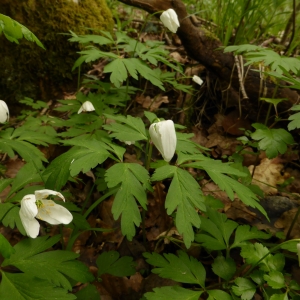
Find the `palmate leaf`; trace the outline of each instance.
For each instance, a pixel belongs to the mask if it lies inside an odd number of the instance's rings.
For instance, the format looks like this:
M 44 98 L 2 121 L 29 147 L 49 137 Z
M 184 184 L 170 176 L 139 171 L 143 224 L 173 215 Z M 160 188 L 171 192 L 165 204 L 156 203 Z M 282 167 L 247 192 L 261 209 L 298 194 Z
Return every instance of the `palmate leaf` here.
M 206 271 L 201 262 L 200 262 L 191 256 L 189 257 L 184 251 L 179 251 L 178 256 L 171 254 L 164 254 L 164 256 L 153 252 L 152 254 L 148 253 L 143 254 L 149 264 L 153 265 L 157 267 L 151 271 L 163 278 L 168 278 L 178 282 L 193 284 L 197 284 L 204 288 L 205 286 Z
M 266 126 L 262 124 L 257 123 L 251 125 L 257 130 L 250 136 L 255 140 L 259 141 L 259 148 L 266 151 L 266 154 L 269 159 L 276 157 L 279 153 L 284 154 L 287 149 L 287 145 L 290 145 L 294 143 L 294 140 L 291 134 L 282 128 L 278 129 L 270 129 Z
M 119 186 L 118 192 L 116 193 L 112 208 L 112 211 L 115 221 L 121 216 L 121 227 L 123 235 L 126 235 L 129 240 L 131 240 L 135 234 L 135 229 L 134 225 L 139 226 L 141 222 L 141 216 L 136 200 L 137 200 L 142 207 L 146 209 L 147 200 L 145 188 L 152 189 L 149 185 L 149 175 L 146 169 L 140 165 L 135 163 L 117 163 L 107 170 L 105 176 L 105 180 L 107 183 L 108 188 L 112 188 L 116 186 Z
M 233 232 L 238 225 L 238 223 L 227 219 L 226 215 L 213 210 L 208 207 L 206 213 L 210 219 L 200 216 L 201 222 L 201 233 L 195 235 L 195 240 L 201 243 L 205 247 L 212 250 L 221 250 L 229 248 L 229 240 Z
M 282 56 L 270 49 L 268 49 L 258 46 L 246 44 L 245 45 L 233 46 L 226 47 L 223 52 L 235 52 L 235 54 L 243 54 L 247 60 L 246 65 L 259 62 L 263 62 L 265 66 L 270 66 L 271 71 L 275 72 L 279 75 L 282 75 L 285 71 L 289 72 L 290 71 L 297 73 L 300 68 L 300 61 L 298 58 Z
M 98 267 L 98 276 L 101 276 L 103 274 L 109 274 L 120 277 L 132 275 L 136 273 L 136 271 L 134 267 L 135 263 L 133 262 L 133 258 L 129 256 L 124 256 L 120 258 L 120 254 L 116 251 L 110 251 L 108 252 L 104 252 L 98 256 L 96 263 Z
M 232 278 L 236 271 L 236 262 L 230 257 L 225 258 L 224 256 L 217 256 L 215 259 L 213 264 L 212 265 L 212 269 L 214 273 L 223 279 L 227 280 L 228 281 Z
M 252 281 L 248 279 L 239 277 L 235 279 L 235 283 L 236 285 L 232 287 L 232 291 L 233 291 L 235 295 L 240 296 L 242 300 L 249 300 L 253 299 L 253 297 L 256 291 L 256 287 Z
M 269 234 L 257 229 L 257 227 L 251 227 L 248 225 L 239 225 L 235 233 L 235 238 L 234 242 L 231 246 L 230 248 L 239 247 L 240 247 L 245 244 L 245 241 L 255 239 L 269 239 L 272 235 L 271 233 Z
M 85 282 L 92 281 L 94 278 L 85 265 L 79 261 L 75 260 L 79 255 L 69 251 L 57 250 L 40 253 L 53 245 L 53 242 L 57 242 L 61 236 L 57 236 L 48 239 L 48 237 L 41 237 L 34 239 L 26 239 L 17 244 L 14 248 L 15 249 L 15 253 L 11 255 L 9 259 L 5 259 L 2 265 L 4 266 L 13 265 L 19 269 L 27 275 L 48 281 L 55 286 L 65 288 L 63 289 L 71 290 L 72 286 L 68 278 L 71 278 L 77 282 Z
M 16 151 L 26 162 L 34 162 L 38 168 L 42 168 L 42 161 L 47 162 L 47 160 L 44 156 L 42 152 L 38 150 L 38 148 L 31 144 L 25 141 L 14 140 L 10 140 L 9 138 L 1 139 L 0 137 L 0 151 L 4 153 L 7 153 L 10 158 L 14 157 Z
M 179 286 L 168 286 L 160 288 L 155 288 L 154 287 L 153 292 L 149 292 L 143 295 L 148 300 L 164 300 L 168 299 L 177 300 L 198 300 L 201 295 L 204 292 L 200 291 L 194 291 L 183 288 Z M 228 300 L 225 297 L 224 300 Z
M 293 130 L 297 128 L 300 128 L 300 112 L 298 112 L 294 114 L 289 117 L 288 120 L 292 121 L 288 124 L 288 129 L 289 131 Z M 291 110 L 296 111 L 300 111 L 300 105 L 294 105 L 291 109 Z
M 230 166 L 230 164 L 224 163 L 211 159 L 207 159 L 195 162 L 182 165 L 184 167 L 191 167 L 205 170 L 212 180 L 219 186 L 221 190 L 225 191 L 230 199 L 233 200 L 234 198 L 234 193 L 236 193 L 240 200 L 247 205 L 256 208 L 261 212 L 268 218 L 266 212 L 262 206 L 258 202 L 257 196 L 246 186 L 242 184 L 238 181 L 228 176 L 223 174 L 224 173 L 243 177 L 248 175 Z
M 176 217 L 175 219 L 178 232 L 183 235 L 184 242 L 187 248 L 189 248 L 194 238 L 193 226 L 199 228 L 201 222 L 198 214 L 195 209 L 196 208 L 205 211 L 204 198 L 199 186 L 199 185 L 190 173 L 177 167 L 168 165 L 156 169 L 151 179 L 153 181 L 159 181 L 168 178 L 173 177 L 166 199 L 165 206 L 169 215 L 171 215 L 176 209 Z
M 161 81 L 157 76 L 155 71 L 153 70 L 146 64 L 138 58 L 116 58 L 111 62 L 104 67 L 104 73 L 111 73 L 110 80 L 116 87 L 120 87 L 123 82 L 131 75 L 134 79 L 138 80 L 138 74 L 148 80 L 154 85 L 158 87 L 163 90 L 165 90 Z
M 6 273 L 1 270 L 2 280 L 0 286 L 0 299 L 7 299 L 30 300 L 69 300 L 76 299 L 76 296 L 72 294 L 68 294 L 68 291 L 65 289 L 56 287 L 48 281 L 44 280 L 31 276 L 27 274 L 13 273 Z
M 11 203 L 1 203 L 0 208 L 0 220 L 4 226 L 9 227 L 13 230 L 17 225 L 18 230 L 24 235 L 26 235 L 24 228 L 20 219 L 19 212 L 19 208 L 18 206 Z
M 129 115 L 127 117 L 121 116 L 116 116 L 105 114 L 106 119 L 111 119 L 116 121 L 115 123 L 111 123 L 103 126 L 105 129 L 112 132 L 110 136 L 118 139 L 121 141 L 133 141 L 146 140 L 148 139 L 145 128 L 145 124 L 143 123 L 142 119 L 137 117 L 133 117 Z

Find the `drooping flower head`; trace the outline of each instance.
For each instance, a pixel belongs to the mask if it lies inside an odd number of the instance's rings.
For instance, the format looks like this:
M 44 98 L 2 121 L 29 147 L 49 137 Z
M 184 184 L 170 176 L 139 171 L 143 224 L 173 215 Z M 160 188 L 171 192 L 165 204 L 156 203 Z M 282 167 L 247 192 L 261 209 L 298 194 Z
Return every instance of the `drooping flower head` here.
M 192 80 L 201 86 L 203 84 L 203 80 L 199 77 L 200 76 L 194 75 L 192 79 Z
M 164 120 L 166 121 L 162 121 L 155 123 L 151 124 L 150 128 L 149 129 L 149 133 L 152 140 L 152 141 L 163 157 L 165 161 L 169 162 L 172 158 L 174 155 L 176 149 L 177 139 L 174 124 L 172 120 Z
M 171 32 L 176 33 L 178 28 L 180 25 L 177 14 L 176 14 L 175 10 L 171 9 L 168 9 L 161 14 L 160 19 L 164 25 L 164 26 L 168 28 Z
M 36 218 L 47 222 L 52 225 L 63 224 L 69 224 L 73 220 L 73 216 L 67 209 L 51 200 L 45 199 L 50 195 L 56 195 L 64 201 L 66 200 L 61 193 L 51 190 L 46 189 L 42 190 L 37 190 L 34 195 L 30 194 L 23 197 L 21 201 L 21 207 L 19 213 L 21 221 L 28 236 L 32 238 L 36 238 L 39 232 L 40 225 Z
M 0 123 L 4 123 L 8 121 L 9 119 L 9 110 L 7 104 L 2 100 L 0 100 Z
M 95 109 L 93 105 L 90 101 L 85 101 L 82 105 L 78 111 L 78 115 L 79 114 L 82 112 L 96 111 L 95 110 Z

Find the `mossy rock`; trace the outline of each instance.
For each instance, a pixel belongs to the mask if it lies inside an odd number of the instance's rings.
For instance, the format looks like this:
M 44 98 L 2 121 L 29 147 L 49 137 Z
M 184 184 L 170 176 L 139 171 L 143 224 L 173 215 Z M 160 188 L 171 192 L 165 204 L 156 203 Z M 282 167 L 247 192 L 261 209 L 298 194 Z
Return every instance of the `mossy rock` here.
M 72 43 L 68 42 L 69 36 L 64 34 L 71 30 L 77 34 L 91 34 L 93 29 L 98 31 L 101 30 L 112 31 L 113 27 L 113 18 L 105 0 L 79 0 L 77 4 L 70 0 L 20 0 L 16 1 L 6 0 L 1 0 L 0 7 L 0 13 L 8 16 L 16 20 L 31 30 L 41 41 L 47 50 L 43 50 L 34 43 L 29 42 L 24 39 L 18 44 L 9 42 L 4 36 L 0 36 L 0 98 L 14 104 L 17 100 L 26 96 L 36 99 L 41 99 L 48 100 L 58 96 L 61 91 L 75 85 L 77 74 L 71 72 L 72 67 L 78 56 L 79 47 L 77 43 Z

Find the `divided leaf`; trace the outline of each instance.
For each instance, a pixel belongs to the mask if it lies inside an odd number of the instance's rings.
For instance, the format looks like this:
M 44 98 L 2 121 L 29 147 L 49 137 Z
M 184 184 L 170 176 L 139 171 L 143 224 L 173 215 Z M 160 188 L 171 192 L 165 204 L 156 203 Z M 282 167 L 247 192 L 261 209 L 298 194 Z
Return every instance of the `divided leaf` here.
M 112 211 L 115 221 L 121 216 L 121 227 L 123 235 L 126 235 L 129 240 L 131 240 L 135 234 L 135 229 L 134 225 L 139 226 L 141 222 L 141 216 L 136 200 L 138 200 L 139 204 L 146 210 L 147 199 L 145 189 L 145 188 L 150 189 L 149 182 L 149 175 L 146 169 L 140 165 L 135 163 L 117 163 L 106 171 L 105 178 L 108 188 L 112 188 L 119 185 L 118 193 L 117 191 L 112 208 Z
M 46 237 L 41 237 L 34 239 L 27 239 L 23 240 L 14 246 L 15 253 L 11 255 L 9 259 L 4 259 L 2 266 L 13 265 L 29 276 L 36 277 L 40 279 L 47 280 L 52 284 L 59 287 L 60 286 L 70 291 L 72 288 L 68 278 L 72 278 L 77 282 L 85 282 L 92 281 L 94 278 L 85 265 L 75 259 L 79 256 L 72 252 L 60 250 L 52 251 L 41 253 L 59 241 L 60 236 L 55 236 L 51 238 Z
M 198 300 L 201 295 L 204 292 L 200 291 L 193 291 L 177 286 L 168 286 L 160 288 L 155 288 L 154 287 L 153 292 L 149 292 L 143 295 L 148 300 L 164 300 L 168 299 L 177 300 Z M 223 299 L 226 300 L 228 299 Z
M 135 264 L 132 257 L 126 256 L 119 258 L 120 254 L 116 251 L 110 251 L 108 252 L 104 252 L 98 257 L 96 262 L 98 267 L 98 276 L 101 276 L 103 274 L 109 274 L 120 277 L 126 276 L 130 276 L 136 273 L 136 271 L 134 267 Z
M 13 273 L 8 273 L 1 271 L 2 276 L 2 280 L 0 286 L 0 299 L 36 300 L 71 300 L 76 299 L 76 296 L 72 294 L 68 294 L 67 290 L 62 288 L 56 287 L 48 281 L 39 279 L 34 277 L 27 274 Z
M 176 215 L 175 222 L 179 233 L 183 235 L 184 242 L 187 248 L 189 248 L 194 238 L 193 226 L 200 228 L 200 218 L 195 208 L 203 211 L 207 210 L 204 203 L 204 197 L 200 189 L 199 185 L 190 173 L 175 166 L 164 166 L 155 170 L 155 172 L 150 180 L 157 181 L 167 178 L 173 177 L 166 198 L 165 206 L 169 215 L 170 215 L 176 210 Z
M 164 257 L 156 253 L 145 253 L 143 254 L 149 264 L 153 265 L 157 267 L 151 271 L 163 278 L 168 278 L 178 282 L 193 284 L 197 284 L 204 288 L 205 286 L 206 271 L 201 262 L 197 261 L 194 257 L 190 256 L 190 258 L 184 251 L 179 251 L 177 256 L 173 254 L 164 254 Z
M 257 130 L 250 136 L 255 140 L 259 141 L 259 148 L 266 151 L 266 154 L 269 159 L 276 157 L 278 153 L 283 154 L 287 151 L 287 145 L 290 145 L 294 143 L 294 140 L 291 134 L 284 129 L 280 128 L 281 129 L 270 129 L 266 126 L 261 124 L 256 123 L 251 125 Z

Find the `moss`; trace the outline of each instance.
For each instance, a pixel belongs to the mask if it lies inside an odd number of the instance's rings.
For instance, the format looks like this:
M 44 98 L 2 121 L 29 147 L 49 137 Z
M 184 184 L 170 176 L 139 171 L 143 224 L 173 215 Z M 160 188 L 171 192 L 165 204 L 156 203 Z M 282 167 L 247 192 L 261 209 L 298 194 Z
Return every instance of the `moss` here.
M 54 91 L 59 92 L 63 87 L 67 87 L 76 81 L 76 74 L 71 73 L 72 66 L 78 57 L 79 48 L 77 44 L 68 42 L 69 37 L 61 33 L 67 33 L 71 30 L 78 34 L 89 34 L 92 32 L 91 28 L 98 30 L 105 30 L 112 31 L 113 25 L 112 15 L 105 1 L 106 0 L 80 0 L 78 5 L 71 0 L 20 0 L 16 1 L 6 0 L 1 0 L 0 8 L 0 12 L 11 17 L 27 27 L 39 38 L 46 48 L 46 51 L 38 47 L 36 44 L 21 40 L 19 45 L 9 42 L 2 35 L 0 38 L 1 47 L 0 48 L 0 99 L 12 101 L 16 98 L 27 96 L 34 98 L 50 99 L 56 96 Z

